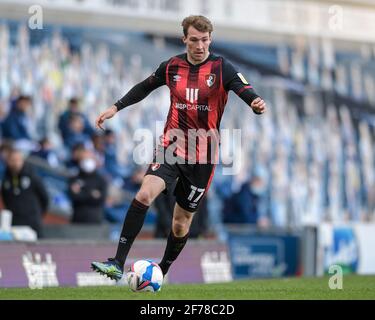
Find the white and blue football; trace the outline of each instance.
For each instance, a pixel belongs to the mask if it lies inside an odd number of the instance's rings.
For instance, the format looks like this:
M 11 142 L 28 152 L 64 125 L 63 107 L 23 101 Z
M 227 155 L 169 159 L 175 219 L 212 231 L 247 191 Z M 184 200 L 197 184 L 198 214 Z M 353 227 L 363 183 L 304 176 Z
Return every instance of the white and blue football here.
M 163 276 L 162 272 L 160 268 L 156 263 L 151 260 L 138 260 L 132 264 L 129 271 L 126 276 L 130 289 L 135 292 L 146 291 L 156 292 L 160 290 L 163 282 Z

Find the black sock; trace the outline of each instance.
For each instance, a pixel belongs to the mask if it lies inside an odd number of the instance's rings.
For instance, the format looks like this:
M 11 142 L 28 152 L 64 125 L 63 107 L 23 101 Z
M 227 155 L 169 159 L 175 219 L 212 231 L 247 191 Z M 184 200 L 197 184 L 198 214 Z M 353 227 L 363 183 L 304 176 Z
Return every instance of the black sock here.
M 149 207 L 134 199 L 131 204 L 130 208 L 128 210 L 123 226 L 120 237 L 116 254 L 115 259 L 123 266 L 127 257 L 129 251 L 132 245 L 134 240 L 140 231 L 143 225 L 145 219 L 146 213 Z
M 184 247 L 188 239 L 189 235 L 189 233 L 182 237 L 178 237 L 174 236 L 173 231 L 171 231 L 168 238 L 167 243 L 167 244 L 164 255 L 159 265 L 164 275 L 167 273 L 171 265 L 176 259 Z

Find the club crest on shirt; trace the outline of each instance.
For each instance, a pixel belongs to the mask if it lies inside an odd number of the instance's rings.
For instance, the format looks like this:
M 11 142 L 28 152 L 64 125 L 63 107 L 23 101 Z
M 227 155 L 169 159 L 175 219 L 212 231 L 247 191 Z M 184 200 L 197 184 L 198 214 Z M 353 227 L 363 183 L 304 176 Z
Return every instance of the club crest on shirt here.
M 160 167 L 160 163 L 153 163 L 151 166 L 151 170 L 154 171 L 158 170 Z
M 214 74 L 208 74 L 205 76 L 205 80 L 208 87 L 210 87 L 214 84 L 216 79 L 216 75 Z

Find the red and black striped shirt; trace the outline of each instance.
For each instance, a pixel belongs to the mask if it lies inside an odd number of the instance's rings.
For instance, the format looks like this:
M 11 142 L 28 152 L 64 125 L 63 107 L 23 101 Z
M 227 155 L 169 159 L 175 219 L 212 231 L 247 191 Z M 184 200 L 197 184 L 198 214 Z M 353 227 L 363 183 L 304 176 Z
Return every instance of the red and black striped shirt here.
M 258 96 L 243 76 L 234 68 L 232 64 L 222 57 L 210 54 L 204 62 L 194 65 L 189 62 L 186 54 L 181 54 L 161 63 L 157 70 L 148 78 L 134 87 L 121 99 L 115 104 L 119 110 L 127 106 L 135 103 L 147 96 L 150 92 L 163 85 L 167 85 L 170 90 L 170 107 L 161 142 L 163 147 L 173 147 L 176 155 L 186 160 L 211 163 L 212 155 L 216 155 L 219 139 L 219 131 L 220 123 L 228 97 L 228 91 L 232 90 L 249 105 Z

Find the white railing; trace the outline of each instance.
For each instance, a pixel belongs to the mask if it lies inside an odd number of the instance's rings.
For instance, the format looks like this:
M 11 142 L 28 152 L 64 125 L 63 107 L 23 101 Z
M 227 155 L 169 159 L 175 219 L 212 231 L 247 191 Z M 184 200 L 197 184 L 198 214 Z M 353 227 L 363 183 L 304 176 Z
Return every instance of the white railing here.
M 48 23 L 61 23 L 119 28 L 126 28 L 170 34 L 181 35 L 180 22 L 183 17 L 192 14 L 203 14 L 207 16 L 214 22 L 216 29 L 215 36 L 237 39 L 249 39 L 253 33 L 276 35 L 300 35 L 366 42 L 375 42 L 375 1 L 334 1 L 270 0 L 192 0 L 186 1 L 180 0 L 39 0 L 0 0 L 0 17 L 25 19 L 29 16 L 28 7 L 36 4 L 40 5 L 44 13 L 44 21 Z

